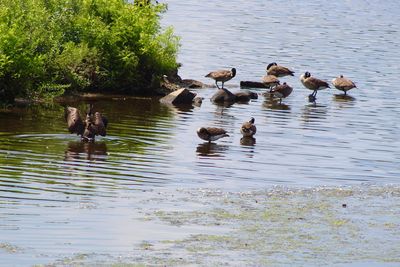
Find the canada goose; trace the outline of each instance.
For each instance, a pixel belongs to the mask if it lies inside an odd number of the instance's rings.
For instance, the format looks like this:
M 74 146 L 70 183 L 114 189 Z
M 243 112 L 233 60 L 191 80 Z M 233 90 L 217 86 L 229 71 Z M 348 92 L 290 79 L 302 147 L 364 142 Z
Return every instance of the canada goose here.
M 309 95 L 309 99 L 311 102 L 315 102 L 318 89 L 319 90 L 325 89 L 330 87 L 328 83 L 324 81 L 311 76 L 310 72 L 306 71 L 308 72 L 306 72 L 300 76 L 300 79 L 303 85 L 308 89 L 313 90 L 313 93 Z
M 344 95 L 346 95 L 348 90 L 352 89 L 353 88 L 357 88 L 354 82 L 349 79 L 343 77 L 343 75 L 341 75 L 338 77 L 333 79 L 332 82 L 333 86 L 339 90 L 344 91 Z
M 257 131 L 255 124 L 254 126 L 255 119 L 253 118 L 251 118 L 250 121 L 243 123 L 240 129 L 241 134 L 242 132 L 243 137 L 251 137 L 256 134 L 256 130 Z
M 99 135 L 104 136 L 106 135 L 106 128 L 108 124 L 108 120 L 102 115 L 98 112 L 93 113 L 93 106 L 91 103 L 87 112 L 84 122 L 81 117 L 78 109 L 73 107 L 65 107 L 65 117 L 68 127 L 69 133 L 76 133 L 77 135 L 81 135 L 81 140 L 84 141 L 92 142 L 95 140 L 95 136 Z
M 225 130 L 221 128 L 211 127 L 202 127 L 197 130 L 197 134 L 200 138 L 209 142 L 218 140 L 218 139 L 229 136 Z
M 230 70 L 219 70 L 211 72 L 204 77 L 207 77 L 215 80 L 215 83 L 218 89 L 221 89 L 218 85 L 219 80 L 221 83 L 222 81 L 222 88 L 223 88 L 225 82 L 231 80 L 236 74 L 236 70 L 237 69 L 233 68 Z
M 264 75 L 262 78 L 262 82 L 264 85 L 272 90 L 273 87 L 279 85 L 280 83 L 279 79 L 276 76 L 272 75 Z
M 280 103 L 282 102 L 282 98 L 286 98 L 287 97 L 292 93 L 293 89 L 293 88 L 289 86 L 285 81 L 282 85 L 279 85 L 272 89 L 272 92 L 273 96 L 280 99 Z
M 283 77 L 288 75 L 293 76 L 294 76 L 294 72 L 289 69 L 286 67 L 279 65 L 275 62 L 271 63 L 267 66 L 267 74 L 269 75 L 273 75 L 277 77 Z

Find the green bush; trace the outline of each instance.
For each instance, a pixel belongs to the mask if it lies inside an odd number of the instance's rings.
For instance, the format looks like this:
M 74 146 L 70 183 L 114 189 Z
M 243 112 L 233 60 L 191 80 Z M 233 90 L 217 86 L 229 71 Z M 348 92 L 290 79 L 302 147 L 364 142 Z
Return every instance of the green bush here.
M 179 39 L 170 28 L 163 30 L 160 25 L 160 14 L 166 10 L 166 6 L 161 4 L 144 4 L 136 5 L 123 0 L 1 0 L 0 8 L 0 102 L 10 101 L 19 96 L 23 97 L 46 98 L 65 92 L 76 91 L 85 92 L 90 91 L 113 92 L 136 92 L 149 89 L 154 81 L 177 68 L 176 56 L 179 45 Z

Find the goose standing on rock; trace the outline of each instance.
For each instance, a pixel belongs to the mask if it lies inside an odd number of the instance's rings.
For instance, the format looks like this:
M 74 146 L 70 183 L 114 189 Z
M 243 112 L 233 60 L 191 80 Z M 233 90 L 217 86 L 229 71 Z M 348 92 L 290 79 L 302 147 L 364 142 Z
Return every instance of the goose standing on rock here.
M 285 82 L 281 85 L 279 85 L 272 89 L 272 92 L 273 96 L 280 99 L 280 105 L 282 101 L 282 99 L 288 97 L 292 92 L 293 90 L 294 89 L 290 86 Z
M 215 83 L 218 89 L 222 89 L 218 86 L 218 82 L 222 82 L 222 88 L 224 88 L 224 83 L 230 80 L 236 76 L 236 70 L 237 69 L 233 68 L 230 70 L 221 70 L 213 71 L 206 75 L 205 77 L 207 77 L 215 80 Z
M 197 130 L 197 135 L 202 139 L 209 142 L 218 140 L 219 139 L 225 137 L 229 137 L 229 136 L 225 130 L 221 128 L 211 127 L 202 127 Z
M 241 127 L 240 130 L 241 134 L 242 132 L 243 137 L 253 137 L 253 135 L 255 135 L 257 130 L 255 124 L 255 119 L 252 117 L 248 122 L 244 122 Z
M 353 88 L 357 88 L 354 82 L 347 78 L 343 77 L 343 75 L 341 75 L 338 77 L 333 79 L 332 82 L 335 88 L 344 92 L 344 95 L 347 95 L 347 91 L 352 89 Z
M 67 123 L 68 129 L 70 133 L 75 133 L 81 136 L 82 141 L 90 142 L 94 142 L 96 135 L 106 136 L 106 130 L 108 123 L 107 118 L 102 115 L 98 112 L 93 113 L 93 106 L 91 103 L 87 112 L 84 122 L 81 117 L 78 109 L 73 107 L 65 107 L 65 118 Z
M 282 77 L 290 75 L 290 76 L 294 76 L 294 71 L 291 70 L 286 67 L 279 65 L 275 62 L 271 63 L 267 66 L 267 74 L 269 75 L 273 75 L 277 77 Z
M 310 72 L 306 71 L 308 72 L 306 72 L 300 76 L 301 83 L 308 89 L 313 90 L 313 93 L 309 95 L 309 101 L 311 102 L 315 102 L 317 93 L 317 91 L 325 89 L 330 87 L 328 83 L 324 81 L 311 76 Z

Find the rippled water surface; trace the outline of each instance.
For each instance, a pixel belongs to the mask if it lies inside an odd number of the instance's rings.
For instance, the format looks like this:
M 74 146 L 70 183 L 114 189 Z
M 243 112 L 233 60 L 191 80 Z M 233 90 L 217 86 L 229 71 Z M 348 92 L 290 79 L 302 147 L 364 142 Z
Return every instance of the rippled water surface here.
M 144 198 L 149 190 L 169 190 L 197 188 L 201 187 L 237 191 L 267 188 L 276 185 L 302 187 L 358 185 L 362 183 L 385 184 L 398 184 L 400 180 L 400 96 L 399 89 L 400 3 L 392 1 L 316 1 L 309 3 L 286 1 L 180 1 L 172 0 L 163 19 L 163 25 L 173 25 L 182 42 L 179 60 L 183 65 L 179 72 L 182 77 L 213 83 L 203 76 L 211 70 L 234 67 L 238 70 L 237 77 L 226 83 L 226 88 L 234 92 L 240 91 L 239 80 L 259 81 L 268 63 L 275 61 L 294 70 L 296 76 L 281 78 L 295 88 L 293 93 L 281 105 L 262 96 L 263 90 L 251 89 L 259 94 L 259 98 L 248 103 L 220 106 L 209 102 L 215 88 L 198 89 L 197 93 L 205 99 L 201 107 L 172 107 L 160 105 L 157 98 L 122 98 L 94 100 L 95 109 L 104 113 L 110 122 L 107 136 L 96 140 L 95 144 L 81 143 L 78 137 L 68 133 L 63 118 L 63 103 L 84 109 L 88 101 L 73 101 L 46 106 L 22 107 L 0 112 L 0 265 L 25 265 L 49 262 L 78 253 L 107 253 L 115 255 L 131 251 L 131 247 L 141 241 L 159 238 L 180 237 L 182 231 L 161 224 L 139 220 L 136 198 Z M 307 102 L 308 91 L 301 85 L 298 76 L 307 70 L 317 77 L 328 81 L 342 73 L 356 82 L 358 89 L 351 90 L 346 98 L 336 89 L 320 91 L 316 105 Z M 202 126 L 216 126 L 225 128 L 231 136 L 209 144 L 197 138 L 196 129 Z M 258 129 L 255 144 L 241 143 L 240 125 L 254 116 Z M 193 232 L 202 230 L 193 226 Z

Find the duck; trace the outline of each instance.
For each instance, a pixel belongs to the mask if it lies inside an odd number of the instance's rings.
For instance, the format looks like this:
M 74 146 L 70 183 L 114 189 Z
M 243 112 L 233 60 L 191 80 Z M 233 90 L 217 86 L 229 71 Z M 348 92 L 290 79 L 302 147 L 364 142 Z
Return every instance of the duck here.
M 94 142 L 97 135 L 106 136 L 106 130 L 108 123 L 108 119 L 99 112 L 93 112 L 93 106 L 94 105 L 90 104 L 87 112 L 85 120 L 82 119 L 79 111 L 77 108 L 69 106 L 65 107 L 65 121 L 66 119 L 68 129 L 70 133 L 75 133 L 81 136 L 81 141 L 90 142 Z
M 271 89 L 270 93 L 272 90 L 272 88 L 280 84 L 280 83 L 279 79 L 276 76 L 272 75 L 267 75 L 269 74 L 262 76 L 262 82 L 266 87 Z
M 213 127 L 202 127 L 198 129 L 197 132 L 198 137 L 210 143 L 224 137 L 229 137 L 229 136 L 225 130 L 221 128 Z
M 213 71 L 204 76 L 212 79 L 215 80 L 215 83 L 218 89 L 221 89 L 218 85 L 218 82 L 222 82 L 222 89 L 224 88 L 224 83 L 230 80 L 236 76 L 236 70 L 237 69 L 233 68 L 230 70 L 221 70 Z
M 272 92 L 271 92 L 273 96 L 280 99 L 280 105 L 282 101 L 282 99 L 287 97 L 292 93 L 293 89 L 291 86 L 290 86 L 285 82 L 281 85 L 279 85 L 272 89 Z
M 336 89 L 340 90 L 344 92 L 344 95 L 347 95 L 347 91 L 348 91 L 354 88 L 358 88 L 357 87 L 354 82 L 349 79 L 344 77 L 345 76 L 341 75 L 332 80 L 332 83 Z
M 255 119 L 253 117 L 248 121 L 243 123 L 240 129 L 241 134 L 242 132 L 243 137 L 253 137 L 256 133 L 257 130 L 255 124 Z
M 309 98 L 310 102 L 315 102 L 317 93 L 317 91 L 322 90 L 328 88 L 330 88 L 329 84 L 325 81 L 312 77 L 310 72 L 306 71 L 305 73 L 300 76 L 301 83 L 308 89 L 313 90 L 313 93 L 309 95 Z
M 269 75 L 273 75 L 277 77 L 292 76 L 294 76 L 294 71 L 293 71 L 286 67 L 279 65 L 275 62 L 271 62 L 273 63 L 268 64 L 267 69 L 267 74 Z

